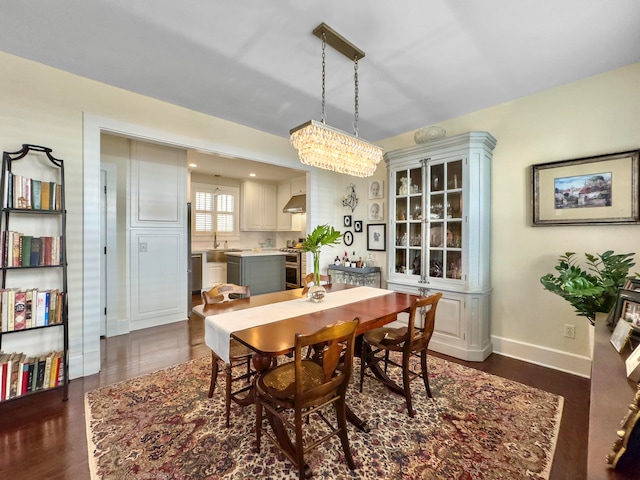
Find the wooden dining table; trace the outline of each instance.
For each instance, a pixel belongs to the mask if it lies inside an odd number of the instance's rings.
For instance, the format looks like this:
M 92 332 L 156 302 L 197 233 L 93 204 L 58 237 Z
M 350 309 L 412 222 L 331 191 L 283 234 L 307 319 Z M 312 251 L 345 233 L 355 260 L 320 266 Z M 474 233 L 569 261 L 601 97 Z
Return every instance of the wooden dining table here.
M 296 333 L 308 334 L 315 332 L 321 328 L 342 321 L 350 321 L 357 317 L 360 321 L 355 335 L 359 336 L 370 330 L 395 321 L 399 313 L 408 312 L 416 295 L 386 290 L 378 289 L 374 297 L 358 300 L 357 291 L 353 292 L 353 300 L 334 307 L 272 321 L 267 318 L 258 325 L 230 332 L 230 336 L 256 352 L 253 358 L 254 367 L 260 372 L 266 371 L 277 356 L 289 353 L 294 349 Z M 215 352 L 215 346 L 221 343 L 211 341 L 213 335 L 223 335 L 220 331 L 213 328 L 213 319 L 222 320 L 219 315 L 291 301 L 303 301 L 304 296 L 303 289 L 289 290 L 239 299 L 229 302 L 195 306 L 193 312 L 205 318 L 205 342 Z M 280 421 L 269 418 L 276 437 L 283 447 L 295 456 L 295 448 Z M 369 432 L 369 426 L 351 410 L 347 404 L 346 413 L 348 421 L 362 431 Z M 332 284 L 325 287 L 329 295 L 333 292 L 337 292 L 360 287 L 341 284 Z M 253 395 L 251 391 L 241 404 L 248 405 L 253 402 Z M 216 339 L 228 342 L 228 338 Z

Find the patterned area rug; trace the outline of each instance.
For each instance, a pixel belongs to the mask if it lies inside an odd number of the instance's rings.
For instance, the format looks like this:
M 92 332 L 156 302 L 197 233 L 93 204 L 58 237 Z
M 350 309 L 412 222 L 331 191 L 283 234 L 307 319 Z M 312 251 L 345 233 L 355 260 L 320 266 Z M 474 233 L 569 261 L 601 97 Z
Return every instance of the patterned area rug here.
M 338 439 L 334 437 L 332 445 L 324 444 L 305 457 L 316 478 L 348 479 L 546 479 L 549 474 L 562 412 L 563 397 L 430 356 L 430 385 L 435 398 L 428 399 L 420 380 L 413 381 L 415 419 L 407 416 L 404 398 L 391 393 L 373 378 L 366 377 L 364 391 L 361 395 L 352 381 L 348 395 L 349 406 L 372 428 L 369 434 L 350 428 L 349 439 L 357 469 L 352 473 L 346 465 Z M 254 406 L 241 408 L 232 403 L 231 428 L 224 427 L 224 376 L 219 377 L 214 398 L 207 398 L 210 357 L 199 359 L 87 393 L 85 399 L 90 466 L 93 479 L 296 479 L 298 471 L 263 437 L 261 454 L 255 453 Z M 357 358 L 354 373 L 360 373 Z

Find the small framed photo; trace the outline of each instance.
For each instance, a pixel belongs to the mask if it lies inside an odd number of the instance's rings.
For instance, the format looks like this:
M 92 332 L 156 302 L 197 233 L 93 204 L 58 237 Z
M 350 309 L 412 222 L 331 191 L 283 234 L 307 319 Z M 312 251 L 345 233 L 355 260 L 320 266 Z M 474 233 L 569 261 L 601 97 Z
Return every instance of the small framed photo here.
M 354 221 L 354 231 L 358 233 L 364 232 L 363 231 L 363 223 L 361 220 L 358 220 Z
M 383 202 L 379 201 L 373 201 L 375 202 L 370 202 L 369 206 L 368 215 L 368 219 L 371 221 L 380 221 L 384 220 L 384 207 Z
M 640 291 L 640 278 L 634 277 L 628 277 L 625 281 L 625 285 L 624 283 L 623 289 L 627 290 L 636 291 Z
M 633 351 L 626 360 L 626 371 L 627 377 L 631 380 L 635 382 L 640 382 L 640 344 Z
M 612 327 L 616 327 L 620 320 L 623 320 L 639 329 L 640 329 L 640 290 L 619 289 L 618 298 L 616 304 L 614 316 L 612 320 Z
M 384 182 L 381 180 L 375 180 L 370 182 L 369 183 L 369 192 L 368 199 L 380 199 L 384 198 Z
M 621 352 L 625 346 L 629 339 L 634 328 L 628 322 L 624 321 L 619 321 L 616 326 L 610 340 L 611 344 L 613 345 L 617 352 Z
M 343 217 L 344 221 L 344 227 L 351 227 L 352 221 L 352 216 L 350 215 L 346 215 Z
M 386 251 L 386 224 L 367 224 L 367 250 L 376 251 Z

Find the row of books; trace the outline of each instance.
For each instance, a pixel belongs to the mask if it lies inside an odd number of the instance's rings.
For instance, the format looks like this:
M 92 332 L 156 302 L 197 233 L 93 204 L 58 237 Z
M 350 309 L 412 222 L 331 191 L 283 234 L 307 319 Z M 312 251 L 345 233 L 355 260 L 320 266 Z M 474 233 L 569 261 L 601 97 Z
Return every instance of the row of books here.
M 64 353 L 60 351 L 56 351 L 40 356 L 28 356 L 23 353 L 6 353 L 0 352 L 0 400 L 6 400 L 24 395 L 31 392 L 52 388 L 61 385 L 64 381 Z
M 16 331 L 45 326 L 61 324 L 64 305 L 63 292 L 56 290 L 45 290 L 31 289 L 27 290 L 13 289 L 0 289 L 0 314 L 1 332 L 7 332 Z
M 49 182 L 37 180 L 7 172 L 7 179 L 5 204 L 10 208 L 22 209 L 45 210 L 60 210 L 61 206 L 61 185 L 54 182 Z
M 49 236 L 37 237 L 26 235 L 20 232 L 10 231 L 2 231 L 1 236 L 2 260 L 2 265 L 9 267 L 41 266 L 60 265 L 62 249 L 61 246 L 62 236 Z

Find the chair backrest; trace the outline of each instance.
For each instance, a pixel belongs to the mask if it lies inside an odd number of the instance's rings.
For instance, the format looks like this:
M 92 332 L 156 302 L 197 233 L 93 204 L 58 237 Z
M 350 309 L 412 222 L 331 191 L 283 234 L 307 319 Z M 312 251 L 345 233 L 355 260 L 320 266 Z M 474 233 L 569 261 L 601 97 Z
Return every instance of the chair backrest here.
M 320 404 L 335 396 L 344 395 L 351 377 L 353 362 L 356 329 L 359 323 L 359 318 L 355 318 L 353 321 L 336 323 L 322 328 L 314 333 L 305 335 L 298 333 L 295 338 L 295 353 L 294 357 L 295 367 L 295 403 L 302 407 Z M 303 378 L 302 362 L 313 362 L 321 366 L 321 373 L 310 382 Z M 314 349 L 313 359 L 308 359 L 304 351 L 305 347 Z
M 308 274 L 302 279 L 302 283 L 304 288 L 303 293 L 305 293 L 309 288 L 311 286 L 315 284 L 314 280 L 314 276 L 313 272 Z M 320 285 L 328 285 L 332 283 L 331 275 L 320 275 Z
M 250 286 L 240 286 L 228 283 L 224 283 L 213 287 L 208 291 L 202 291 L 202 298 L 205 305 L 230 301 L 240 298 L 246 298 L 250 297 Z
M 407 331 L 407 339 L 410 341 L 405 341 L 405 349 L 412 351 L 420 351 L 427 348 L 429 342 L 433 334 L 435 323 L 435 319 L 437 306 L 442 294 L 441 292 L 426 297 L 422 297 L 414 300 L 411 307 Z M 416 318 L 419 315 L 423 317 L 421 323 L 416 325 Z

